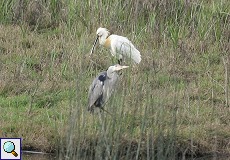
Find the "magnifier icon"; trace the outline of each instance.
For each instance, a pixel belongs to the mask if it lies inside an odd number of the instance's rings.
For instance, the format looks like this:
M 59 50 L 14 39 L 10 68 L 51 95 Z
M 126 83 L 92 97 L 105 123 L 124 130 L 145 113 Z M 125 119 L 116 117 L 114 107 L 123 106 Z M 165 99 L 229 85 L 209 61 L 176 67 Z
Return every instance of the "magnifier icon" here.
M 4 151 L 8 153 L 12 153 L 16 158 L 18 155 L 15 151 L 15 146 L 13 142 L 9 141 L 8 141 L 4 143 L 3 146 Z

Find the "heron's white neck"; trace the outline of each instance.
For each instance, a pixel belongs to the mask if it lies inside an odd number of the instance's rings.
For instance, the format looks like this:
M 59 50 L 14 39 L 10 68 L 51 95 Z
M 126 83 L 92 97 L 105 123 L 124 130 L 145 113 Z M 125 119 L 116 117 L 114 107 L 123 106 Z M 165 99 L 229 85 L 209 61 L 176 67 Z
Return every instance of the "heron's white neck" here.
M 109 68 L 107 71 L 107 74 L 108 78 L 112 78 L 115 73 L 116 75 L 116 73 L 113 68 Z

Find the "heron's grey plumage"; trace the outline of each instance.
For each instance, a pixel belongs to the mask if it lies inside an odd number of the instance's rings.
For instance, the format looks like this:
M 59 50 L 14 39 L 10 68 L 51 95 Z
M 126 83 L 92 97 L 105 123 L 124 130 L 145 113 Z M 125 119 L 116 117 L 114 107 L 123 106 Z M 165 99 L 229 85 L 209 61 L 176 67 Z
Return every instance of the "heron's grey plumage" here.
M 115 66 L 110 66 L 107 71 L 99 73 L 97 77 L 95 78 L 90 86 L 89 90 L 88 99 L 88 110 L 92 112 L 93 112 L 95 106 L 96 107 L 102 108 L 103 106 L 108 100 L 109 99 L 116 88 L 117 83 L 119 78 L 119 76 L 116 72 L 116 71 L 129 67 L 127 66 L 113 65 Z
M 103 86 L 103 84 L 98 78 L 101 74 L 96 78 L 95 78 L 93 82 L 90 86 L 89 93 L 89 105 L 90 107 L 94 105 L 97 100 L 102 96 Z

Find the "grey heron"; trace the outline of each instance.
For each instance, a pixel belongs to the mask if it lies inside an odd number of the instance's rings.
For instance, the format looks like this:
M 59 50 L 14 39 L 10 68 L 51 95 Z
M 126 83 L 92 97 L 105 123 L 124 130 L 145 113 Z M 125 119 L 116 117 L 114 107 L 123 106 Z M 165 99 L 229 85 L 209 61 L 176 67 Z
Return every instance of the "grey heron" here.
M 103 110 L 104 110 L 103 106 L 108 100 L 116 88 L 116 85 L 119 78 L 119 75 L 117 74 L 117 70 L 118 71 L 129 67 L 127 66 L 122 66 L 118 64 L 112 66 L 110 66 L 107 71 L 101 72 L 93 81 L 89 88 L 88 99 L 88 111 L 93 112 L 95 107 L 97 107 Z
M 96 40 L 94 42 L 93 46 L 91 50 L 90 55 L 93 53 L 95 46 L 98 40 L 99 40 L 99 44 L 105 47 L 110 49 L 112 55 L 117 57 L 118 59 L 118 63 L 120 64 L 122 60 L 123 62 L 124 57 L 132 59 L 135 63 L 139 64 L 141 60 L 141 55 L 140 53 L 128 39 L 128 38 L 121 36 L 112 34 L 111 36 L 110 33 L 106 28 L 98 28 L 97 33 L 96 31 L 97 36 Z

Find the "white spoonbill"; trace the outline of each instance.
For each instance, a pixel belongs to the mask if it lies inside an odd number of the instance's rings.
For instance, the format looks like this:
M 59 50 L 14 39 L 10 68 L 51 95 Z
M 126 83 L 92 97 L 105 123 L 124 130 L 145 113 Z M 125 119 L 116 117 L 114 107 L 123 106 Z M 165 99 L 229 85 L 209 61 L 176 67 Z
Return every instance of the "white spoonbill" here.
M 135 63 L 139 64 L 141 60 L 141 56 L 140 53 L 129 40 L 125 37 L 117 35 L 113 35 L 115 34 L 110 35 L 110 31 L 105 28 L 98 28 L 96 33 L 97 35 L 97 37 L 95 41 L 91 50 L 90 55 L 93 53 L 95 46 L 99 38 L 99 44 L 105 47 L 110 49 L 112 55 L 117 57 L 118 59 L 118 63 L 120 64 L 124 59 L 124 57 L 132 59 Z

